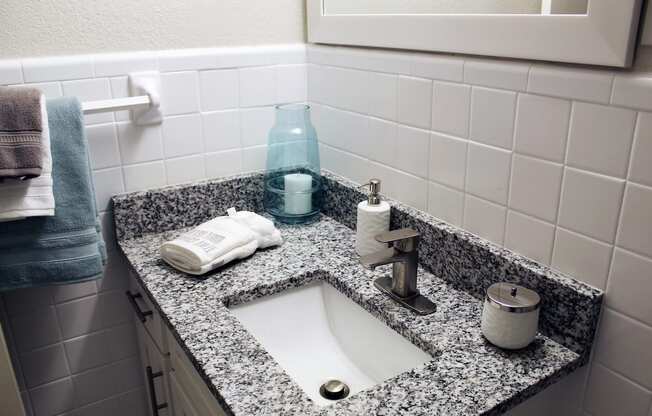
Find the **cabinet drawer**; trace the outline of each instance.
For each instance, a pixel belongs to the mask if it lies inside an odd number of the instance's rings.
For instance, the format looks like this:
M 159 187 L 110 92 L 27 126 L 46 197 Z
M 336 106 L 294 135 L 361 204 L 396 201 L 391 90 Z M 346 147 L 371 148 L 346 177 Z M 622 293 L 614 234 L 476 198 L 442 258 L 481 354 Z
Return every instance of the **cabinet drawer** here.
M 183 389 L 178 382 L 174 370 L 170 374 L 170 382 L 171 392 L 173 397 L 174 407 L 174 412 L 175 416 L 202 416 L 194 407 L 191 401 L 186 394 Z
M 133 275 L 130 280 L 130 288 L 126 295 L 133 309 L 136 325 L 144 328 L 152 339 L 156 346 L 163 355 L 167 355 L 169 352 L 164 324 L 158 312 L 154 307 L 152 302 L 144 291 L 135 280 Z
M 185 353 L 175 340 L 170 339 L 171 357 L 170 363 L 171 367 L 171 375 L 173 374 L 177 383 L 192 404 L 200 416 L 225 416 L 225 413 L 201 377 L 190 362 Z

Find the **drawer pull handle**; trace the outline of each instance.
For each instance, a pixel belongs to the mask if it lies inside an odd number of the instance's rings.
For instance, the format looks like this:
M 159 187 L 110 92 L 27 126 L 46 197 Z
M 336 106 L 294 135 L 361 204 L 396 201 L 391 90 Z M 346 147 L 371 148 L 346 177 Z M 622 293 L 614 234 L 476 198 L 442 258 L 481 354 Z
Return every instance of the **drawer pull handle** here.
M 142 298 L 142 295 L 139 293 L 133 294 L 127 290 L 126 295 L 130 303 L 139 319 L 142 323 L 146 322 L 148 316 L 150 316 L 154 313 L 151 310 L 147 311 L 142 311 L 135 299 Z
M 153 416 L 159 416 L 159 410 L 164 409 L 168 407 L 167 403 L 158 404 L 158 401 L 156 395 L 154 380 L 156 378 L 163 376 L 163 371 L 153 372 L 151 365 L 146 367 L 147 378 L 149 390 L 149 395 Z

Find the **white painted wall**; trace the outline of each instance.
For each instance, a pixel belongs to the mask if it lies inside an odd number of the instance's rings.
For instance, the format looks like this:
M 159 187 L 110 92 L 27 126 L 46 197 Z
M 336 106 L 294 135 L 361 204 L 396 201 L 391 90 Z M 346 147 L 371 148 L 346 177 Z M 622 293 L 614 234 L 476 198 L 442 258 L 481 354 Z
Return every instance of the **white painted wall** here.
M 0 58 L 137 50 L 149 50 L 303 42 L 305 38 L 304 0 L 298 0 L 122 0 L 100 1 L 76 0 L 1 0 L 0 5 Z

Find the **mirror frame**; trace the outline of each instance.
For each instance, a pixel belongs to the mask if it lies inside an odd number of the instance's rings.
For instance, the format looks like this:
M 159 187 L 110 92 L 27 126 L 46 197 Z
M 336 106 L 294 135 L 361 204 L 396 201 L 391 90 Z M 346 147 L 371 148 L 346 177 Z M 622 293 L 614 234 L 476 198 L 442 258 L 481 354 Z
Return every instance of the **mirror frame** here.
M 376 47 L 514 58 L 619 67 L 631 67 L 642 4 L 642 0 L 589 0 L 587 14 L 577 15 L 475 14 L 414 14 L 324 15 L 324 0 L 307 0 L 308 40 L 313 43 Z

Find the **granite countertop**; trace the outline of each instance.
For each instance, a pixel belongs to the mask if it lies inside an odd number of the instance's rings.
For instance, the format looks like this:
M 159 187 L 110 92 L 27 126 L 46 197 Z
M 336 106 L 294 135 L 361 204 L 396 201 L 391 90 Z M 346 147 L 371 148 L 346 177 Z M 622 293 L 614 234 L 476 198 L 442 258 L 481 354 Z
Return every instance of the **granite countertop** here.
M 437 304 L 437 312 L 428 316 L 418 316 L 397 304 L 373 287 L 373 279 L 391 272 L 386 266 L 373 272 L 361 267 L 354 250 L 354 234 L 351 229 L 324 214 L 318 222 L 303 226 L 279 226 L 286 241 L 282 246 L 257 252 L 251 257 L 201 277 L 192 277 L 172 269 L 159 258 L 158 249 L 161 243 L 186 231 L 187 227 L 142 233 L 118 232 L 120 246 L 135 271 L 136 277 L 155 303 L 168 325 L 215 396 L 227 411 L 234 415 L 491 415 L 502 413 L 584 364 L 587 354 L 577 352 L 539 333 L 534 343 L 522 351 L 506 352 L 488 344 L 481 335 L 480 322 L 482 303 L 479 299 L 419 267 L 419 290 Z M 423 366 L 410 370 L 369 389 L 327 407 L 317 407 L 229 311 L 227 307 L 307 283 L 322 278 L 432 356 L 432 360 Z M 123 214 L 134 207 L 128 196 L 118 198 L 117 224 L 126 220 Z

